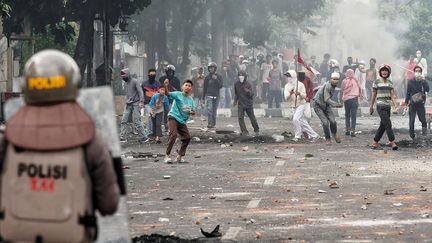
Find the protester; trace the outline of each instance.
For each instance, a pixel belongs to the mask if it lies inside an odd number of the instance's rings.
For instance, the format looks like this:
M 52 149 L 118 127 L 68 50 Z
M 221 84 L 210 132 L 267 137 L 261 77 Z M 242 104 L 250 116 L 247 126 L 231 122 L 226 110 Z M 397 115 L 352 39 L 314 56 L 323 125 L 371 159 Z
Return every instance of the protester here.
M 147 117 L 147 130 L 150 135 L 153 131 L 152 119 L 150 113 L 150 108 L 149 104 L 151 99 L 153 95 L 157 93 L 159 88 L 161 85 L 160 83 L 156 81 L 156 69 L 152 68 L 148 70 L 148 80 L 143 83 L 142 85 L 144 96 L 144 117 Z
M 222 76 L 216 73 L 217 69 L 217 64 L 211 61 L 208 65 L 208 69 L 209 73 L 206 77 L 204 83 L 204 94 L 208 116 L 208 123 L 207 128 L 214 128 L 216 124 L 217 111 L 219 100 L 220 90 L 223 86 Z
M 248 82 L 251 83 L 251 84 L 253 88 L 253 93 L 257 95 L 257 91 L 258 81 L 260 71 L 259 67 L 256 63 L 256 62 L 255 58 L 252 58 L 246 69 L 246 73 L 248 74 Z
M 269 81 L 269 85 L 268 104 L 268 108 L 273 108 L 273 99 L 275 102 L 276 108 L 280 108 L 280 104 L 282 100 L 281 88 L 282 86 L 282 74 L 279 67 L 278 62 L 277 60 L 273 60 L 272 63 L 272 70 L 270 70 L 268 79 Z
M 341 108 L 343 105 L 333 100 L 332 97 L 335 93 L 335 89 L 338 83 L 339 83 L 340 75 L 339 73 L 332 73 L 330 82 L 325 83 L 324 85 L 320 87 L 314 97 L 313 102 L 313 107 L 315 112 L 320 119 L 322 124 L 325 136 L 326 141 L 326 145 L 331 145 L 331 137 L 330 132 L 337 143 L 341 143 L 341 138 L 337 134 L 337 124 L 331 107 Z
M 185 156 L 187 147 L 191 139 L 188 128 L 186 122 L 190 116 L 195 114 L 196 108 L 195 104 L 191 95 L 193 84 L 191 80 L 186 80 L 183 85 L 183 91 L 178 91 L 168 92 L 168 96 L 173 99 L 173 102 L 170 110 L 168 114 L 169 136 L 167 146 L 166 153 L 164 161 L 167 163 L 172 163 L 170 156 L 172 149 L 176 141 L 178 135 L 180 135 L 182 144 L 178 152 L 176 157 L 175 162 L 182 163 L 186 161 L 181 157 Z M 166 90 L 170 89 L 169 88 L 169 81 L 165 81 L 164 85 Z
M 259 135 L 259 127 L 256 119 L 254 114 L 253 101 L 254 96 L 252 84 L 247 80 L 247 75 L 245 71 L 239 71 L 238 76 L 238 80 L 235 84 L 234 87 L 235 98 L 234 99 L 234 106 L 238 104 L 238 120 L 241 131 L 241 136 L 248 136 L 249 134 L 244 121 L 244 117 L 245 113 L 246 113 L 250 120 L 255 133 L 255 135 Z
M 373 149 L 377 149 L 381 146 L 379 143 L 385 131 L 386 132 L 389 140 L 389 146 L 394 150 L 399 149 L 395 142 L 395 137 L 393 132 L 392 125 L 390 117 L 391 111 L 391 106 L 393 105 L 395 111 L 397 107 L 396 98 L 392 82 L 389 78 L 391 73 L 391 69 L 389 65 L 383 64 L 379 69 L 378 73 L 380 78 L 375 81 L 373 85 L 373 91 L 369 110 L 371 115 L 374 111 L 375 98 L 377 103 L 376 108 L 381 120 L 380 125 L 375 135 L 374 140 L 372 147 Z
M 127 128 L 128 124 L 133 120 L 134 125 L 138 132 L 139 137 L 140 135 L 139 142 L 142 143 L 147 142 L 148 137 L 142 124 L 140 112 L 140 108 L 144 108 L 144 99 L 143 90 L 138 80 L 135 79 L 130 76 L 130 73 L 128 68 L 121 70 L 120 76 L 125 83 L 126 92 L 125 97 L 125 103 L 124 110 L 121 122 L 120 131 L 120 142 L 127 142 L 126 136 Z
M 372 93 L 372 88 L 373 84 L 377 79 L 377 72 L 378 72 L 376 68 L 376 60 L 375 58 L 371 58 L 369 62 L 370 66 L 368 70 L 366 72 L 366 80 L 365 87 L 366 93 L 364 94 L 368 102 L 370 102 L 371 97 Z
M 166 75 L 160 77 L 159 81 L 162 87 L 167 79 L 169 83 L 169 90 L 168 88 L 167 92 L 177 91 L 180 91 L 181 87 L 180 86 L 180 81 L 175 75 L 175 66 L 170 64 L 166 66 L 165 71 Z M 163 124 L 164 122 L 165 132 L 169 131 L 168 130 L 168 123 L 167 125 L 168 114 L 169 113 L 165 112 L 164 117 Z M 171 99 L 170 98 L 170 103 L 174 102 Z
M 150 137 L 154 137 L 156 142 L 156 143 L 160 143 L 160 137 L 162 137 L 162 127 L 161 129 L 164 113 L 164 111 L 170 109 L 170 105 L 168 97 L 166 95 L 166 91 L 165 86 L 160 86 L 158 90 L 158 93 L 155 93 L 152 97 L 150 102 L 149 103 L 150 110 L 149 110 L 151 121 L 152 119 L 152 129 Z
M 351 135 L 351 137 L 355 137 L 355 133 L 357 113 L 358 108 L 359 104 L 359 98 L 363 96 L 363 91 L 361 85 L 359 81 L 355 76 L 353 70 L 349 69 L 345 73 L 345 78 L 342 83 L 342 90 L 343 94 L 342 99 L 344 103 L 345 111 L 345 120 L 346 130 L 345 135 Z
M 314 84 L 311 80 L 313 79 L 313 73 L 312 73 L 308 71 L 306 73 L 304 72 L 298 72 L 298 81 L 302 82 L 305 87 L 306 93 L 306 97 L 305 102 L 306 100 L 304 114 L 308 122 L 311 118 L 311 101 L 313 100 L 314 94 Z
M 319 70 L 319 71 L 321 75 L 321 83 L 325 83 L 329 74 L 329 66 L 330 54 L 326 53 L 323 57 L 323 60 L 320 65 Z
M 307 120 L 304 113 L 305 112 L 307 95 L 305 87 L 303 83 L 297 80 L 297 73 L 293 70 L 289 70 L 283 75 L 287 76 L 287 83 L 284 88 L 284 95 L 290 106 L 290 107 L 294 108 L 293 120 L 293 124 L 294 136 L 293 141 L 297 142 L 301 138 L 303 132 L 308 136 L 306 137 L 314 140 L 320 136 L 312 129 Z
M 229 67 L 229 61 L 225 61 L 222 65 L 222 71 L 221 78 L 222 76 L 223 85 L 219 92 L 219 101 L 218 108 L 231 108 L 232 99 L 232 95 L 233 83 L 229 70 L 228 65 Z
M 366 71 L 365 62 L 366 61 L 363 60 L 359 61 L 357 69 L 355 71 L 353 70 L 355 74 L 355 78 L 356 78 L 360 86 L 361 90 L 362 97 L 364 97 L 366 93 Z
M 204 91 L 204 77 L 205 79 L 204 73 L 204 69 L 201 65 L 199 68 L 198 66 L 197 72 L 193 75 L 192 80 L 193 84 L 193 92 L 194 100 L 197 106 L 198 107 L 202 107 L 202 103 L 204 99 L 204 95 L 203 97 Z
M 422 52 L 419 50 L 417 50 L 416 54 L 416 58 L 414 60 L 418 66 L 422 68 L 423 72 L 423 76 L 426 77 L 427 77 L 428 71 L 427 61 L 426 58 L 422 57 Z
M 351 69 L 355 72 L 358 66 L 357 62 L 356 64 L 353 64 L 353 58 L 351 56 L 347 58 L 347 65 L 344 66 L 342 72 L 343 73 L 347 73 L 345 72 L 349 69 Z
M 269 74 L 273 67 L 271 61 L 271 55 L 267 54 L 266 57 L 266 62 L 261 65 L 261 74 L 262 86 L 261 101 L 263 102 L 267 102 L 267 99 L 269 91 L 269 79 L 268 81 Z
M 426 92 L 429 92 L 429 86 L 425 78 L 422 73 L 422 68 L 419 66 L 417 66 L 413 69 L 415 77 L 408 82 L 407 90 L 406 94 L 405 103 L 409 108 L 409 125 L 410 137 L 414 140 L 415 136 L 414 126 L 416 113 L 422 125 L 422 135 L 425 136 L 427 135 L 427 126 L 425 110 Z

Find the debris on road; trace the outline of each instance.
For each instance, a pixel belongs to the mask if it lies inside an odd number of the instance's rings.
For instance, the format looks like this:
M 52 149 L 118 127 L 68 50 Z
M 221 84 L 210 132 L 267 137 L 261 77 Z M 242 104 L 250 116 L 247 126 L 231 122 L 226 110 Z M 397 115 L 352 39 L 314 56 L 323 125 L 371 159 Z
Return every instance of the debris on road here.
M 423 186 L 420 186 L 420 191 L 424 192 L 428 190 Z
M 166 179 L 170 179 L 172 177 L 168 175 L 164 175 L 163 178 Z
M 207 238 L 213 238 L 222 236 L 222 233 L 220 232 L 219 231 L 220 226 L 218 224 L 211 233 L 210 231 L 210 233 L 205 231 L 201 228 L 200 229 L 201 233 Z
M 338 183 L 335 181 L 331 183 L 330 182 L 329 187 L 332 189 L 338 189 L 339 187 Z
M 274 134 L 270 137 L 272 137 L 276 143 L 279 143 L 284 141 L 285 139 L 285 137 L 281 135 Z
M 394 203 L 393 206 L 398 207 L 400 207 L 404 204 L 400 203 Z
M 318 193 L 327 193 L 327 191 L 323 190 L 318 190 Z
M 314 155 L 310 153 L 306 153 L 305 156 L 305 158 L 309 158 L 314 157 Z
M 171 201 L 175 199 L 168 197 L 167 197 L 161 200 L 167 201 Z
M 388 189 L 390 190 L 386 190 L 384 191 L 384 195 L 394 195 L 394 193 L 395 189 Z
M 249 149 L 249 147 L 247 146 L 243 147 L 242 146 L 242 151 L 248 151 Z
M 362 205 L 361 209 L 363 210 L 367 210 L 368 209 L 367 205 Z

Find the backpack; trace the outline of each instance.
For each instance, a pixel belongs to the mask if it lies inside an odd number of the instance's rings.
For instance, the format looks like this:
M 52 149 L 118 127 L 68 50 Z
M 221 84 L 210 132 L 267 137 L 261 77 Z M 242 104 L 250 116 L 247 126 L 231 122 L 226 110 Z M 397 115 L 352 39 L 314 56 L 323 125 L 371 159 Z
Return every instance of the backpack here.
M 55 242 L 89 242 L 96 239 L 96 219 L 93 214 L 92 201 L 91 180 L 88 170 L 83 146 L 63 150 L 47 151 L 24 150 L 9 143 L 6 146 L 6 154 L 1 168 L 0 233 L 4 241 Z

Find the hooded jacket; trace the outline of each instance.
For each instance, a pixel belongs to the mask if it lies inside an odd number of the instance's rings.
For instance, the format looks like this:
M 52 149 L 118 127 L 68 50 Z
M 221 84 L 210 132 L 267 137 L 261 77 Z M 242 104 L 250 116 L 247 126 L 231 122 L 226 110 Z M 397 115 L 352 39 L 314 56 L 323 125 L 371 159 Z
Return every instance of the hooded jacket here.
M 123 69 L 122 72 L 126 73 L 127 77 L 125 81 L 124 79 L 125 85 L 125 89 L 126 93 L 125 98 L 125 103 L 129 105 L 138 105 L 139 102 L 144 102 L 144 97 L 140 82 L 137 80 L 131 77 L 129 69 Z
M 234 85 L 234 89 L 235 95 L 234 102 L 237 103 L 238 101 L 239 106 L 243 107 L 244 108 L 253 108 L 253 99 L 254 95 L 253 90 L 251 83 L 247 81 L 247 76 L 245 76 L 245 80 L 243 82 L 237 81 Z
M 288 103 L 290 107 L 295 108 L 306 103 L 306 100 L 305 100 L 307 96 L 305 87 L 303 83 L 299 81 L 298 81 L 296 72 L 294 70 L 290 70 L 288 71 L 293 81 L 286 84 L 284 88 L 284 96 Z M 291 91 L 298 92 L 301 94 L 297 96 L 296 97 L 295 93 L 291 94 Z
M 346 72 L 346 76 L 342 83 L 342 93 L 343 91 L 342 99 L 343 101 L 347 101 L 347 100 L 360 97 L 362 94 L 362 88 L 358 80 L 355 76 L 353 70 L 349 69 Z

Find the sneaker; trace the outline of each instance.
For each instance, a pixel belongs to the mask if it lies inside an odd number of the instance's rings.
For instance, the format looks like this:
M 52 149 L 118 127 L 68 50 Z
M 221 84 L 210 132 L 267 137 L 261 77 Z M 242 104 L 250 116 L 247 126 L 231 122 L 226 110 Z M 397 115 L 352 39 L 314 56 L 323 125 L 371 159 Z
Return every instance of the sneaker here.
M 325 145 L 330 146 L 332 145 L 332 143 L 330 139 L 326 139 L 325 144 Z
M 349 133 L 351 132 L 347 131 L 345 133 L 346 136 L 349 136 L 351 134 Z
M 176 158 L 175 162 L 180 163 L 188 163 L 181 157 L 183 156 L 177 155 Z
M 352 137 L 356 137 L 355 132 L 356 131 L 351 131 L 350 136 Z
M 164 162 L 168 164 L 173 164 L 172 159 L 171 160 L 170 156 L 166 155 L 164 159 Z
M 292 141 L 297 142 L 299 141 L 299 138 L 294 137 L 292 140 Z
M 141 144 L 148 143 L 152 141 L 152 139 L 150 138 L 142 138 L 144 139 L 140 139 L 137 141 Z

